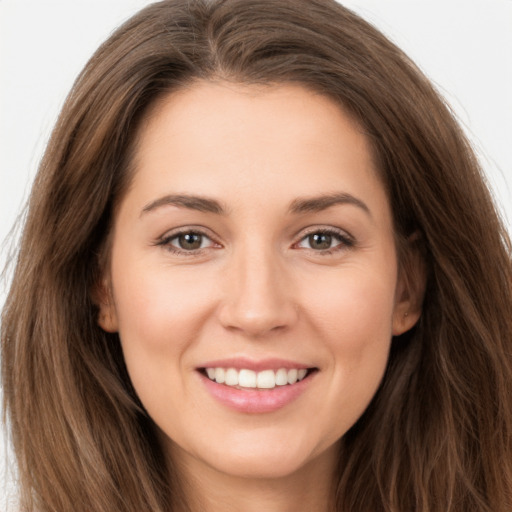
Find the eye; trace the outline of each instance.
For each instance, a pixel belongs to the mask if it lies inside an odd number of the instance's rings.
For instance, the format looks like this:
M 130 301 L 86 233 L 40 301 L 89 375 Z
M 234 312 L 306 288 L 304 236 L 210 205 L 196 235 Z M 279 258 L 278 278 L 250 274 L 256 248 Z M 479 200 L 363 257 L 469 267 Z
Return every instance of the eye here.
M 157 244 L 164 247 L 172 252 L 179 254 L 189 254 L 191 255 L 199 253 L 204 249 L 210 248 L 216 245 L 211 238 L 202 232 L 193 230 L 187 230 L 170 234 L 162 238 Z
M 302 238 L 297 245 L 297 247 L 312 250 L 321 253 L 331 253 L 345 248 L 352 247 L 354 244 L 353 240 L 343 232 L 331 229 L 324 229 L 322 230 L 318 230 L 311 232 Z
M 180 249 L 189 251 L 204 248 L 207 244 L 208 238 L 204 235 L 200 233 L 192 232 L 187 233 L 183 233 L 176 236 L 169 240 L 169 244 Z

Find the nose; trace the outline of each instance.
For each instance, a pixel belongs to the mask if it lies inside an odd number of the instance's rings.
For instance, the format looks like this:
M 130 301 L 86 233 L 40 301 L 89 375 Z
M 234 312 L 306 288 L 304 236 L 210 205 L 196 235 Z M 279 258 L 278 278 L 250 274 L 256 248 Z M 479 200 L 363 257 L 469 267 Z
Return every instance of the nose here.
M 264 251 L 253 247 L 253 249 L 246 248 L 233 256 L 223 282 L 223 298 L 219 313 L 220 322 L 227 329 L 240 332 L 249 337 L 261 337 L 272 332 L 282 331 L 290 327 L 297 321 L 298 313 L 298 307 L 294 302 L 293 282 L 276 255 L 270 250 Z

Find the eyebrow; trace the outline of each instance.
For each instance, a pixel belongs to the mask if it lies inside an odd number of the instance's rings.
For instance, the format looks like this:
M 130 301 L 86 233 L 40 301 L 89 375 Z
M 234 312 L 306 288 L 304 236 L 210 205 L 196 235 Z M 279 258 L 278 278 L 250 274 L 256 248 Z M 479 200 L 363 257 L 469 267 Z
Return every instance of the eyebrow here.
M 216 200 L 209 198 L 199 196 L 180 194 L 171 194 L 162 197 L 146 205 L 142 210 L 141 215 L 152 211 L 163 206 L 175 206 L 199 211 L 208 213 L 212 213 L 220 215 L 226 215 L 226 209 Z
M 370 209 L 363 201 L 348 193 L 333 193 L 309 198 L 296 198 L 291 204 L 289 209 L 291 213 L 297 214 L 313 212 L 320 212 L 333 206 L 349 204 L 357 207 L 363 210 L 367 214 L 372 217 Z
M 370 210 L 363 201 L 348 193 L 333 193 L 313 197 L 299 198 L 292 201 L 288 209 L 290 213 L 295 214 L 313 213 L 325 210 L 333 206 L 349 204 L 360 208 L 372 218 Z M 148 213 L 164 206 L 175 206 L 220 215 L 226 215 L 227 209 L 223 207 L 221 203 L 215 199 L 199 196 L 184 194 L 169 194 L 155 200 L 147 204 L 142 210 L 141 215 Z

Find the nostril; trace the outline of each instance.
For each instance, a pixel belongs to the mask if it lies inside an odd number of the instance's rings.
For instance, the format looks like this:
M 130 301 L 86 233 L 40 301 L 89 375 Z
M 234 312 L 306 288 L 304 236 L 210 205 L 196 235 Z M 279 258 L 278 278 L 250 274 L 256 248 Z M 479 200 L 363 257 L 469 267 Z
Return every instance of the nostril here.
M 220 313 L 219 319 L 224 328 L 234 332 L 239 331 L 253 337 L 257 337 L 269 334 L 275 334 L 283 332 L 293 324 L 295 320 L 295 313 L 290 310 L 284 305 L 278 308 L 269 308 L 266 306 L 259 309 L 246 307 L 242 304 L 231 304 L 225 306 Z

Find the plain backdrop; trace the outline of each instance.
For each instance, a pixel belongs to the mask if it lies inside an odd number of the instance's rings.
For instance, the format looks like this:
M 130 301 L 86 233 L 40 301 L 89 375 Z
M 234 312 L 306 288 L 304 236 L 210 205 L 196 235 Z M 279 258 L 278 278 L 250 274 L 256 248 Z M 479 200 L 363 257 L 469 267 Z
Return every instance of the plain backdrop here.
M 477 151 L 510 230 L 512 218 L 512 0 L 350 0 L 343 3 L 377 26 L 412 57 L 450 104 L 460 120 Z M 3 249 L 0 255 L 0 267 L 4 266 L 8 246 L 16 243 L 14 238 L 4 242 L 26 199 L 42 153 L 60 108 L 75 78 L 99 44 L 121 23 L 150 1 L 144 0 L 44 0 L 0 0 L 0 239 Z M 8 442 L 0 429 L 0 510 L 6 510 L 13 486 L 8 461 Z M 6 279 L 0 286 L 0 306 L 4 300 L 6 283 Z

